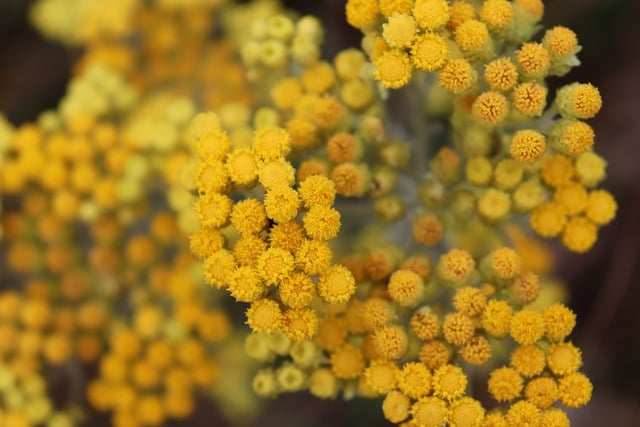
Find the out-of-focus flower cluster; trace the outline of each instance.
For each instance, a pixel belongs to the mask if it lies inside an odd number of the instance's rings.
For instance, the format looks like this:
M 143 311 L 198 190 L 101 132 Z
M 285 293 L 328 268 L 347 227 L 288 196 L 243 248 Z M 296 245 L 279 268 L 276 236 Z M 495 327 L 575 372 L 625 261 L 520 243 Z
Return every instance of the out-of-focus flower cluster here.
M 0 120 L 3 265 L 0 289 L 0 425 L 62 427 L 90 420 L 94 411 L 109 412 L 114 426 L 149 426 L 192 416 L 198 396 L 211 395 L 223 411 L 236 417 L 258 410 L 249 389 L 264 398 L 305 390 L 322 399 L 360 396 L 380 399 L 385 419 L 404 426 L 570 425 L 564 409 L 583 406 L 591 399 L 592 383 L 580 370 L 583 355 L 570 338 L 577 316 L 564 304 L 563 285 L 552 276 L 554 254 L 543 238 L 558 237 L 567 249 L 584 253 L 596 243 L 598 229 L 614 219 L 617 204 L 609 192 L 597 187 L 605 177 L 606 161 L 593 152 L 595 133 L 587 121 L 599 112 L 602 102 L 598 90 L 588 82 L 565 85 L 549 100 L 547 79 L 567 74 L 577 64 L 580 48 L 575 33 L 561 25 L 542 32 L 539 22 L 545 8 L 540 0 L 347 0 L 346 21 L 363 32 L 362 49 L 349 48 L 326 60 L 321 55 L 325 29 L 316 17 L 299 15 L 270 0 L 236 4 L 213 0 L 121 0 L 116 2 L 41 0 L 32 7 L 32 20 L 47 37 L 86 48 L 58 108 L 42 113 L 36 122 L 15 126 Z M 231 325 L 230 314 L 241 308 L 247 328 Z M 71 383 L 64 403 L 49 398 Z

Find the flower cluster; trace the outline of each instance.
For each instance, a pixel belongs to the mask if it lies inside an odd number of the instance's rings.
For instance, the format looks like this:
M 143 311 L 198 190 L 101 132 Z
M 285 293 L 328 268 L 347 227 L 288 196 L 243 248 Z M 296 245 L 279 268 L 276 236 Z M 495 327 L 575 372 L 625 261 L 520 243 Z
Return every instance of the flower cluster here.
M 0 277 L 0 425 L 61 427 L 93 422 L 91 409 L 108 413 L 114 427 L 155 426 L 191 417 L 199 397 L 209 397 L 233 420 L 257 414 L 260 404 L 253 396 L 268 398 L 305 390 L 320 399 L 363 397 L 380 400 L 382 417 L 404 427 L 540 425 L 558 427 L 570 425 L 565 408 L 579 408 L 589 402 L 594 387 L 582 369 L 582 351 L 570 340 L 577 318 L 564 302 L 564 287 L 552 275 L 554 254 L 543 238 L 558 238 L 569 251 L 586 252 L 596 243 L 599 228 L 613 221 L 618 207 L 611 193 L 598 187 L 606 176 L 606 161 L 594 152 L 595 132 L 587 122 L 601 110 L 602 98 L 590 82 L 561 85 L 550 102 L 548 81 L 579 65 L 577 34 L 562 25 L 540 32 L 544 6 L 541 0 L 347 0 L 344 8 L 347 23 L 363 32 L 362 47 L 343 49 L 328 59 L 322 56 L 325 29 L 315 16 L 300 16 L 272 0 L 231 3 L 221 0 L 117 0 L 107 8 L 95 0 L 39 0 L 30 16 L 43 35 L 84 48 L 66 93 L 56 108 L 42 113 L 35 122 L 13 126 L 0 115 L 0 194 L 3 202 Z M 57 377 L 73 385 L 65 399 L 52 399 L 47 392 L 64 386 Z M 232 318 L 242 318 L 247 327 L 233 327 Z

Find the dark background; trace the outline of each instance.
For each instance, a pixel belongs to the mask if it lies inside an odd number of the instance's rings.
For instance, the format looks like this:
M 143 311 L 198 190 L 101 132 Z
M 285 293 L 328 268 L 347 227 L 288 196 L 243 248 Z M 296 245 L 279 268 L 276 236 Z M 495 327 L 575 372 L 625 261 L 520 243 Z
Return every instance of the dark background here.
M 640 2 L 636 0 L 556 0 L 546 2 L 544 26 L 564 25 L 576 31 L 583 49 L 579 56 L 583 65 L 575 69 L 565 78 L 551 81 L 552 86 L 571 81 L 590 82 L 600 88 L 605 107 L 591 123 L 596 131 L 596 151 L 608 161 L 608 177 L 602 186 L 614 193 L 619 205 L 616 221 L 601 230 L 597 245 L 585 255 L 574 255 L 558 248 L 557 274 L 569 282 L 571 293 L 570 305 L 578 314 L 578 325 L 572 339 L 584 350 L 584 370 L 594 383 L 594 395 L 590 405 L 570 412 L 574 426 L 640 426 L 640 23 Z M 72 63 L 81 51 L 67 49 L 41 38 L 27 23 L 26 10 L 31 0 L 0 0 L 0 109 L 15 125 L 35 119 L 41 110 L 54 107 L 64 92 Z M 263 426 L 321 426 L 386 425 L 382 419 L 379 402 L 361 400 L 327 403 L 300 395 L 283 397 L 272 403 L 256 424 Z M 339 0 L 303 1 L 285 1 L 286 6 L 321 17 L 327 28 L 325 46 L 329 56 L 342 47 L 359 44 L 360 33 L 346 26 L 343 17 L 344 2 Z M 207 426 L 224 424 L 204 402 L 198 409 L 196 420 L 187 424 Z

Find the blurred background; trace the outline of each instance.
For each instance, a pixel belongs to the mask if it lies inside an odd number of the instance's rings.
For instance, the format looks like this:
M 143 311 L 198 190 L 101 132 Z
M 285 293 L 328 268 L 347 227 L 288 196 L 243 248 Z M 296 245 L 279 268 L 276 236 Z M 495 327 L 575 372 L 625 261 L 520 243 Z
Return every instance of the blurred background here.
M 566 0 L 546 2 L 544 25 L 548 27 L 561 24 L 575 30 L 583 48 L 579 56 L 583 65 L 575 69 L 565 78 L 552 80 L 550 85 L 555 86 L 571 81 L 590 82 L 599 88 L 605 103 L 603 109 L 591 123 L 596 131 L 596 151 L 608 161 L 608 179 L 601 185 L 616 196 L 619 208 L 616 220 L 602 230 L 596 245 L 588 254 L 574 255 L 557 247 L 557 275 L 568 281 L 571 291 L 569 304 L 578 313 L 578 325 L 572 339 L 583 349 L 584 370 L 594 383 L 594 395 L 590 404 L 578 411 L 569 411 L 574 426 L 597 426 L 605 420 L 609 426 L 640 426 L 640 27 L 640 3 L 636 0 Z M 0 109 L 14 125 L 34 120 L 41 111 L 55 106 L 64 93 L 74 60 L 81 53 L 44 40 L 28 23 L 27 10 L 32 0 L 0 0 Z M 271 404 L 255 425 L 268 426 L 384 425 L 378 401 L 324 402 L 298 395 L 280 398 Z M 289 0 L 284 5 L 320 17 L 327 26 L 326 54 L 330 55 L 341 48 L 359 44 L 360 33 L 346 26 L 343 17 L 344 0 L 300 1 Z M 224 425 L 224 421 L 213 414 L 214 409 L 203 403 L 198 409 L 196 419 L 187 425 Z

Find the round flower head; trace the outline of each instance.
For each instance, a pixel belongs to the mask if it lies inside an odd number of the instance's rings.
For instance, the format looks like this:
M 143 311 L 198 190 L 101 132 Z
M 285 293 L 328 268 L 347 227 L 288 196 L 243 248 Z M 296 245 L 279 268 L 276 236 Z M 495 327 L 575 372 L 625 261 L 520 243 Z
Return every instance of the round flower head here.
M 344 110 L 340 101 L 333 96 L 325 95 L 319 99 L 315 104 L 312 115 L 314 121 L 321 129 L 333 129 L 343 116 Z
M 451 3 L 450 8 L 450 16 L 449 21 L 447 24 L 447 28 L 453 31 L 460 25 L 466 21 L 470 19 L 476 18 L 476 11 L 474 5 L 473 5 L 463 0 L 461 1 L 455 1 Z
M 294 182 L 295 179 L 294 174 L 294 169 L 290 163 L 282 158 L 272 160 L 259 164 L 258 175 L 260 184 L 267 190 L 278 186 L 291 186 Z
M 550 57 L 549 53 L 541 44 L 534 42 L 530 42 L 522 45 L 520 49 L 517 52 L 517 63 L 521 72 L 525 77 L 540 78 L 545 76 L 549 68 L 550 62 Z
M 196 203 L 195 209 L 201 224 L 207 227 L 221 227 L 227 222 L 232 206 L 232 202 L 230 198 L 225 195 L 217 193 L 209 193 L 200 196 Z
M 456 284 L 462 284 L 467 280 L 475 268 L 475 262 L 472 257 L 467 251 L 459 249 L 453 249 L 441 256 L 438 265 L 438 271 L 442 278 L 447 281 Z
M 231 223 L 240 233 L 247 234 L 259 233 L 267 224 L 267 220 L 266 213 L 262 204 L 257 199 L 246 199 L 235 204 L 232 209 L 231 216 Z
M 455 365 L 447 364 L 437 369 L 433 374 L 433 392 L 434 396 L 448 401 L 451 401 L 463 396 L 465 392 L 468 381 L 466 376 L 460 367 Z
M 596 190 L 589 193 L 586 206 L 586 215 L 589 220 L 598 225 L 606 225 L 614 219 L 617 209 L 617 203 L 611 194 L 605 190 Z
M 404 365 L 401 370 L 396 372 L 397 384 L 398 389 L 407 396 L 413 399 L 418 399 L 429 394 L 431 390 L 431 375 L 429 369 L 423 364 L 419 362 L 409 362 Z
M 420 361 L 426 365 L 429 369 L 434 370 L 439 368 L 447 363 L 452 358 L 452 350 L 443 342 L 439 340 L 432 340 L 427 342 L 421 347 L 419 355 Z
M 310 92 L 314 94 L 321 94 L 326 92 L 335 84 L 335 73 L 332 66 L 325 62 L 320 61 L 313 65 L 305 68 L 302 75 L 302 83 L 307 92 Z
M 512 94 L 512 100 L 514 108 L 520 113 L 527 117 L 536 117 L 541 115 L 546 105 L 547 92 L 548 92 L 546 87 L 534 81 L 522 83 L 516 86 Z
M 386 23 L 383 24 L 382 36 L 390 47 L 396 47 L 400 48 L 409 46 L 412 43 L 417 31 L 417 26 L 415 21 L 412 16 L 404 14 L 399 14 L 397 13 L 390 16 Z
M 325 272 L 330 266 L 333 256 L 331 249 L 326 241 L 318 240 L 311 240 L 305 239 L 299 244 L 295 254 L 296 267 L 301 270 L 301 271 L 310 275 L 319 275 Z
M 270 96 L 275 105 L 278 109 L 286 111 L 291 110 L 302 94 L 302 85 L 299 79 L 294 77 L 289 77 L 281 80 L 275 84 L 270 93 Z
M 482 5 L 480 12 L 480 16 L 490 29 L 494 31 L 506 28 L 512 20 L 514 15 L 512 4 L 506 0 L 487 0 Z
M 490 262 L 491 268 L 498 278 L 503 279 L 512 279 L 520 273 L 522 261 L 520 257 L 515 250 L 506 247 L 502 247 L 492 252 L 490 256 Z
M 346 19 L 349 24 L 356 28 L 363 29 L 373 24 L 377 18 L 379 13 L 378 4 L 377 0 L 348 0 L 346 4 Z
M 412 330 L 420 340 L 428 341 L 435 338 L 440 335 L 440 322 L 437 316 L 428 309 L 421 309 L 413 315 L 410 322 L 410 326 Z
M 553 199 L 556 204 L 562 208 L 567 215 L 577 215 L 584 211 L 587 205 L 588 195 L 586 190 L 583 185 L 573 182 L 557 187 Z
M 455 31 L 454 40 L 464 53 L 471 54 L 479 53 L 490 48 L 491 44 L 491 39 L 486 24 L 480 21 L 473 19 L 469 19 L 458 26 Z
M 484 92 L 475 99 L 472 106 L 472 112 L 474 116 L 483 123 L 490 126 L 494 126 L 502 122 L 506 117 L 509 110 L 509 103 L 503 95 L 497 92 Z
M 542 179 L 546 184 L 552 187 L 557 187 L 561 185 L 568 184 L 571 180 L 575 173 L 575 171 L 571 159 L 566 156 L 560 154 L 556 154 L 545 158 L 540 171 Z
M 441 86 L 450 93 L 456 94 L 460 94 L 471 88 L 477 80 L 477 74 L 475 70 L 467 60 L 460 58 L 456 59 L 449 59 L 445 61 L 438 75 L 438 80 Z
M 495 399 L 500 402 L 513 400 L 520 396 L 523 386 L 523 380 L 516 370 L 507 367 L 503 367 L 493 371 L 490 376 L 488 382 L 488 391 L 493 397 Z
M 451 413 L 450 417 L 452 425 L 463 427 L 468 427 L 480 425 L 480 424 L 484 419 L 485 411 L 480 402 L 470 397 L 464 397 L 452 403 L 450 407 Z
M 362 196 L 370 188 L 371 182 L 371 177 L 368 169 L 365 164 L 358 164 L 347 162 L 335 166 L 331 172 L 331 179 L 335 185 L 337 194 L 347 197 L 355 197 Z
M 274 301 L 270 299 L 260 299 L 253 302 L 246 313 L 247 320 L 246 322 L 253 332 L 262 332 L 271 333 L 279 328 L 282 316 L 282 313 L 278 304 Z
M 302 308 L 308 306 L 311 302 L 315 294 L 315 285 L 309 277 L 308 275 L 298 272 L 294 272 L 284 279 L 283 279 L 278 288 L 281 302 L 285 305 L 292 308 Z
M 576 34 L 571 30 L 562 26 L 557 26 L 546 31 L 542 41 L 543 45 L 553 57 L 564 57 L 576 53 L 578 49 L 578 40 Z
M 298 213 L 300 203 L 298 193 L 293 189 L 287 186 L 279 186 L 267 191 L 264 201 L 265 209 L 268 217 L 279 223 L 284 223 L 290 221 L 296 217 Z
M 335 265 L 325 272 L 320 278 L 318 282 L 318 293 L 325 301 L 333 304 L 338 303 L 347 302 L 354 292 L 356 284 L 352 274 L 346 267 L 339 265 Z
M 326 148 L 328 157 L 335 163 L 339 163 L 356 160 L 356 159 L 361 153 L 362 148 L 360 143 L 356 137 L 349 133 L 345 132 L 339 132 L 332 135 L 327 142 Z
M 376 67 L 375 75 L 376 80 L 380 81 L 383 86 L 393 89 L 401 87 L 408 83 L 412 74 L 412 67 L 408 54 L 394 48 L 383 53 L 374 59 L 374 64 Z
M 416 0 L 412 12 L 415 19 L 419 26 L 423 29 L 433 31 L 443 26 L 448 22 L 450 13 L 448 4 L 446 0 Z
M 505 217 L 511 210 L 511 200 L 508 194 L 501 190 L 495 188 L 491 188 L 484 192 L 478 201 L 478 212 L 485 218 L 490 221 L 497 221 Z
M 539 377 L 533 379 L 528 382 L 524 390 L 524 396 L 526 400 L 532 403 L 540 409 L 547 409 L 558 399 L 558 388 L 556 383 L 552 377 Z
M 541 412 L 535 405 L 525 400 L 521 400 L 511 405 L 505 417 L 508 425 L 513 426 L 539 425 Z
M 236 185 L 249 187 L 254 184 L 258 176 L 258 165 L 254 156 L 250 149 L 246 148 L 237 148 L 227 155 L 226 162 L 227 171 L 230 181 Z
M 284 156 L 289 152 L 291 143 L 290 138 L 286 130 L 271 126 L 260 128 L 255 132 L 253 137 L 252 146 L 256 157 L 264 161 L 271 160 Z
M 547 364 L 552 372 L 557 375 L 567 375 L 575 372 L 582 366 L 582 357 L 580 349 L 569 342 L 560 342 L 551 345 L 547 352 Z
M 562 304 L 556 303 L 546 307 L 543 313 L 545 323 L 545 327 L 547 338 L 551 341 L 560 341 L 566 338 L 571 332 L 575 326 L 576 322 L 576 315 L 568 308 Z
M 513 158 L 520 161 L 529 163 L 539 159 L 544 154 L 546 146 L 544 135 L 534 130 L 522 130 L 515 133 L 512 139 L 510 147 L 510 153 Z
M 560 112 L 563 116 L 568 118 L 587 119 L 593 118 L 600 110 L 602 106 L 602 99 L 597 88 L 591 84 L 586 84 L 575 83 L 562 87 L 558 92 L 556 98 L 556 104 Z
M 288 251 L 278 248 L 270 247 L 259 256 L 257 263 L 257 270 L 260 276 L 267 284 L 276 285 L 286 278 L 294 269 L 294 258 Z
M 595 133 L 590 125 L 584 122 L 573 120 L 565 119 L 557 122 L 551 130 L 551 139 L 554 146 L 560 151 L 573 157 L 590 150 L 594 144 L 595 138 Z
M 488 362 L 492 354 L 491 346 L 488 340 L 482 336 L 476 336 L 460 348 L 460 354 L 463 360 L 469 364 L 479 366 Z
M 468 160 L 465 170 L 466 180 L 475 185 L 482 186 L 488 185 L 492 178 L 493 170 L 493 166 L 490 160 L 485 157 L 475 157 Z
M 558 408 L 551 408 L 551 409 L 544 411 L 541 416 L 541 425 L 552 427 L 570 427 L 570 421 L 566 413 L 562 410 Z
M 423 397 L 413 404 L 411 411 L 414 420 L 417 425 L 428 427 L 436 427 L 446 425 L 450 418 L 450 412 L 445 401 L 436 397 Z
M 441 220 L 436 216 L 432 214 L 424 214 L 417 218 L 413 225 L 413 236 L 416 241 L 425 245 L 430 246 L 436 245 L 442 238 L 443 234 L 443 225 Z
M 535 301 L 539 294 L 541 286 L 539 278 L 535 273 L 527 272 L 516 277 L 512 284 L 513 292 L 518 301 L 519 302 L 525 304 Z
M 512 317 L 513 311 L 512 307 L 505 301 L 499 300 L 490 300 L 487 304 L 482 314 L 481 323 L 482 327 L 489 335 L 500 338 L 508 333 Z
M 578 216 L 570 219 L 567 223 L 562 233 L 562 241 L 565 246 L 573 252 L 582 253 L 588 251 L 595 243 L 597 239 L 597 226 L 586 217 Z
M 485 295 L 477 288 L 473 287 L 464 287 L 457 290 L 453 298 L 453 307 L 459 312 L 467 316 L 472 317 L 480 314 L 486 306 L 487 302 Z
M 318 326 L 318 319 L 314 310 L 307 308 L 301 308 L 297 309 L 290 309 L 283 312 L 282 325 L 283 332 L 291 339 L 297 343 L 310 338 L 316 334 Z
M 405 420 L 409 415 L 411 402 L 409 398 L 400 392 L 394 390 L 387 394 L 382 404 L 383 413 L 386 419 L 394 423 L 399 423 Z
M 520 344 L 532 344 L 541 339 L 544 334 L 544 319 L 541 313 L 532 310 L 524 309 L 514 314 L 511 320 L 510 329 L 510 333 L 514 340 Z
M 560 234 L 564 228 L 566 223 L 566 217 L 561 207 L 553 203 L 544 203 L 539 205 L 532 211 L 529 222 L 534 231 L 543 237 L 554 237 Z
M 441 36 L 431 33 L 427 33 L 416 38 L 411 47 L 411 60 L 415 66 L 417 68 L 424 71 L 434 71 L 441 68 L 447 58 L 447 46 L 445 41 Z
M 576 159 L 575 164 L 575 172 L 578 179 L 587 187 L 594 187 L 604 179 L 606 167 L 606 161 L 601 157 L 591 151 L 580 154 Z
M 362 352 L 359 348 L 351 344 L 346 344 L 330 355 L 330 359 L 331 369 L 337 378 L 346 379 L 356 378 L 356 377 L 360 376 L 365 367 Z
M 511 365 L 517 372 L 526 377 L 533 377 L 539 375 L 544 369 L 546 365 L 546 356 L 543 350 L 536 345 L 525 345 L 517 347 L 511 355 L 510 361 Z
M 486 65 L 484 73 L 484 79 L 491 90 L 505 92 L 513 88 L 516 84 L 518 79 L 518 75 L 516 67 L 508 57 L 502 57 L 492 61 Z
M 395 362 L 384 359 L 374 359 L 364 371 L 363 376 L 368 387 L 377 393 L 382 394 L 387 394 L 396 388 L 397 381 L 396 377 L 399 372 L 399 370 Z
M 196 143 L 196 151 L 199 157 L 205 160 L 223 160 L 229 151 L 231 146 L 231 141 L 226 132 L 216 129 L 203 133 Z
M 559 396 L 564 406 L 571 408 L 577 408 L 585 405 L 591 398 L 593 386 L 589 379 L 583 373 L 573 373 L 559 379 Z
M 386 326 L 375 331 L 372 338 L 374 347 L 380 356 L 387 359 L 399 359 L 406 351 L 408 342 L 405 330 L 399 326 Z
M 241 302 L 251 302 L 256 300 L 262 296 L 265 290 L 265 288 L 260 277 L 254 268 L 246 266 L 240 266 L 228 274 L 227 283 L 228 281 L 228 289 L 232 297 Z
M 393 273 L 389 280 L 388 286 L 389 294 L 392 300 L 398 303 L 402 306 L 416 306 L 420 301 L 424 293 L 424 284 L 422 279 L 416 272 L 401 269 Z
M 460 346 L 465 344 L 471 340 L 474 334 L 475 329 L 473 321 L 468 317 L 460 313 L 450 313 L 445 317 L 442 328 L 443 335 L 446 341 L 452 344 Z
M 313 239 L 324 240 L 328 240 L 336 237 L 339 231 L 341 223 L 340 220 L 340 213 L 336 210 L 330 207 L 322 206 L 312 206 L 303 218 L 303 222 L 305 231 L 308 236 Z

